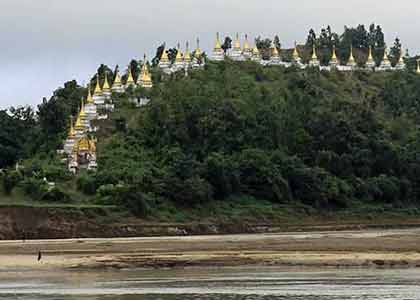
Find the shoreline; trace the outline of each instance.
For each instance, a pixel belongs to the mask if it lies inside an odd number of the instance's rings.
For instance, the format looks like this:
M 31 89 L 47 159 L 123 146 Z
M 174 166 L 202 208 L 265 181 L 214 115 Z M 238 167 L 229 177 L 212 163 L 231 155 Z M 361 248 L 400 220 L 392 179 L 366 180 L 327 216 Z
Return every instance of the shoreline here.
M 412 268 L 420 266 L 420 228 L 404 229 L 344 231 L 317 231 L 264 234 L 215 235 L 205 236 L 159 237 L 99 239 L 35 240 L 21 241 L 0 241 L 0 271 L 9 270 L 45 269 L 72 270 L 146 268 L 226 267 L 249 266 L 327 267 L 379 267 L 383 268 L 402 267 Z M 37 262 L 38 250 L 43 254 L 41 260 Z

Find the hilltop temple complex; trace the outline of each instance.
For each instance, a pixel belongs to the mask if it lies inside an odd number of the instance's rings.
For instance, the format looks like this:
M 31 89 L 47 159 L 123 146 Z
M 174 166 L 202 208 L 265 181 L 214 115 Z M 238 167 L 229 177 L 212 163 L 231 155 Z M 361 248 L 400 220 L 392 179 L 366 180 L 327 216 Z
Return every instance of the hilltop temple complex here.
M 388 56 L 388 49 L 385 50 L 379 64 L 374 60 L 372 47 L 368 47 L 368 53 L 366 61 L 356 61 L 353 47 L 350 46 L 348 58 L 344 61 L 339 61 L 336 47 L 332 46 L 329 60 L 327 64 L 322 64 L 318 57 L 318 53 L 315 45 L 312 46 L 310 58 L 305 64 L 296 42 L 291 52 L 290 59 L 285 61 L 280 54 L 282 50 L 273 45 L 269 51 L 269 57 L 263 58 L 261 52 L 257 45 L 251 46 L 247 34 L 242 42 L 238 33 L 230 50 L 226 51 L 223 47 L 218 33 L 211 54 L 209 58 L 201 49 L 199 39 L 196 40 L 196 48 L 191 53 L 188 42 L 185 46 L 185 53 L 181 49 L 180 44 L 177 45 L 176 57 L 170 59 L 164 44 L 162 53 L 157 62 L 157 68 L 167 75 L 182 71 L 187 76 L 189 70 L 204 68 L 207 59 L 214 62 L 222 61 L 226 58 L 236 61 L 251 61 L 266 66 L 296 67 L 300 69 L 313 68 L 328 71 L 334 70 L 348 72 L 359 70 L 370 71 L 391 71 L 404 70 L 407 65 L 402 51 L 394 67 Z M 98 129 L 95 125 L 97 120 L 108 119 L 107 113 L 112 112 L 114 108 L 112 94 L 122 94 L 129 88 L 139 87 L 150 90 L 153 86 L 152 76 L 145 55 L 139 76 L 135 78 L 130 64 L 128 65 L 124 83 L 117 67 L 112 78 L 105 72 L 102 84 L 98 72 L 95 76 L 95 84 L 93 92 L 90 85 L 87 86 L 87 95 L 81 100 L 79 112 L 75 118 L 71 117 L 68 135 L 60 152 L 64 154 L 64 158 L 67 163 L 69 171 L 75 174 L 84 169 L 93 171 L 97 169 L 96 152 L 97 141 L 95 134 Z M 146 105 L 151 99 L 135 99 L 137 106 Z M 420 60 L 417 60 L 417 66 L 416 73 L 420 75 Z

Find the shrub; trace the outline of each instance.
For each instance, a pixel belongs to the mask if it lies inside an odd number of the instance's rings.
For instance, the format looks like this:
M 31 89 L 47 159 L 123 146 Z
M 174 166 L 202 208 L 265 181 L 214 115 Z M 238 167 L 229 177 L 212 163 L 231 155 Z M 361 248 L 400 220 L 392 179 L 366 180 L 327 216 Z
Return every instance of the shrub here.
M 96 192 L 97 187 L 96 186 L 96 182 L 95 177 L 91 176 L 87 174 L 83 174 L 78 178 L 76 183 L 77 185 L 78 190 L 83 192 L 84 194 L 89 195 L 94 195 Z
M 10 195 L 13 189 L 18 183 L 21 179 L 21 178 L 18 172 L 13 171 L 11 172 L 5 172 L 3 176 L 2 177 L 3 190 L 6 195 Z
M 57 187 L 55 187 L 42 196 L 41 200 L 45 201 L 58 202 L 64 203 L 71 202 L 72 199 L 71 199 L 70 195 L 69 195 Z
M 40 179 L 39 179 L 32 177 L 28 177 L 23 180 L 20 184 L 24 193 L 30 197 L 34 200 L 40 200 L 48 191 L 48 187 L 46 182 Z

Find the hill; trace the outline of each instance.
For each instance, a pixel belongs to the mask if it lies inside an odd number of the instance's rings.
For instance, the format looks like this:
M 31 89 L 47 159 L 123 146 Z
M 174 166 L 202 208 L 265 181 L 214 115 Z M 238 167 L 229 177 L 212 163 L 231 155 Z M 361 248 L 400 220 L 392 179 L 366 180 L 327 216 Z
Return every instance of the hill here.
M 2 143 L 2 167 L 20 159 L 21 170 L 3 170 L 2 205 L 53 205 L 60 202 L 72 208 L 93 205 L 112 208 L 122 215 L 133 215 L 153 221 L 177 221 L 181 222 L 211 220 L 238 221 L 294 222 L 317 216 L 347 216 L 364 218 L 375 215 L 418 215 L 420 188 L 419 129 L 420 97 L 420 77 L 411 71 L 391 72 L 324 72 L 314 69 L 301 70 L 276 66 L 264 67 L 256 63 L 225 61 L 216 63 L 210 61 L 203 70 L 193 70 L 186 78 L 183 72 L 167 76 L 153 69 L 154 88 L 149 92 L 139 88 L 113 97 L 116 108 L 110 119 L 98 122 L 98 171 L 71 176 L 55 151 L 66 135 L 69 115 L 74 114 L 85 89 L 73 81 L 55 92 L 54 97 L 40 105 L 37 117 L 27 108 L 2 116 L 2 139 L 9 138 L 10 144 Z M 127 100 L 146 94 L 153 100 L 145 106 L 137 108 Z M 54 189 L 47 189 L 43 177 L 57 185 Z M 15 157 L 8 157 L 8 152 L 16 153 Z

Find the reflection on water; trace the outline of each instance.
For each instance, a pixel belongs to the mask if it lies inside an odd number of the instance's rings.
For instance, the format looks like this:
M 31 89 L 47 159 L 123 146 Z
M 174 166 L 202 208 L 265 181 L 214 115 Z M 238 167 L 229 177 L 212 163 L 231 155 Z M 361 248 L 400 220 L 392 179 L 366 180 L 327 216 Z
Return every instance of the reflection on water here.
M 413 269 L 395 270 L 328 270 L 324 271 L 308 270 L 290 270 L 275 268 L 234 268 L 208 269 L 199 268 L 182 270 L 145 270 L 86 272 L 36 272 L 32 271 L 16 272 L 0 272 L 0 299 L 39 300 L 171 300 L 267 300 L 271 299 L 304 300 L 345 300 L 349 299 L 380 300 L 415 300 L 420 299 L 420 270 Z

